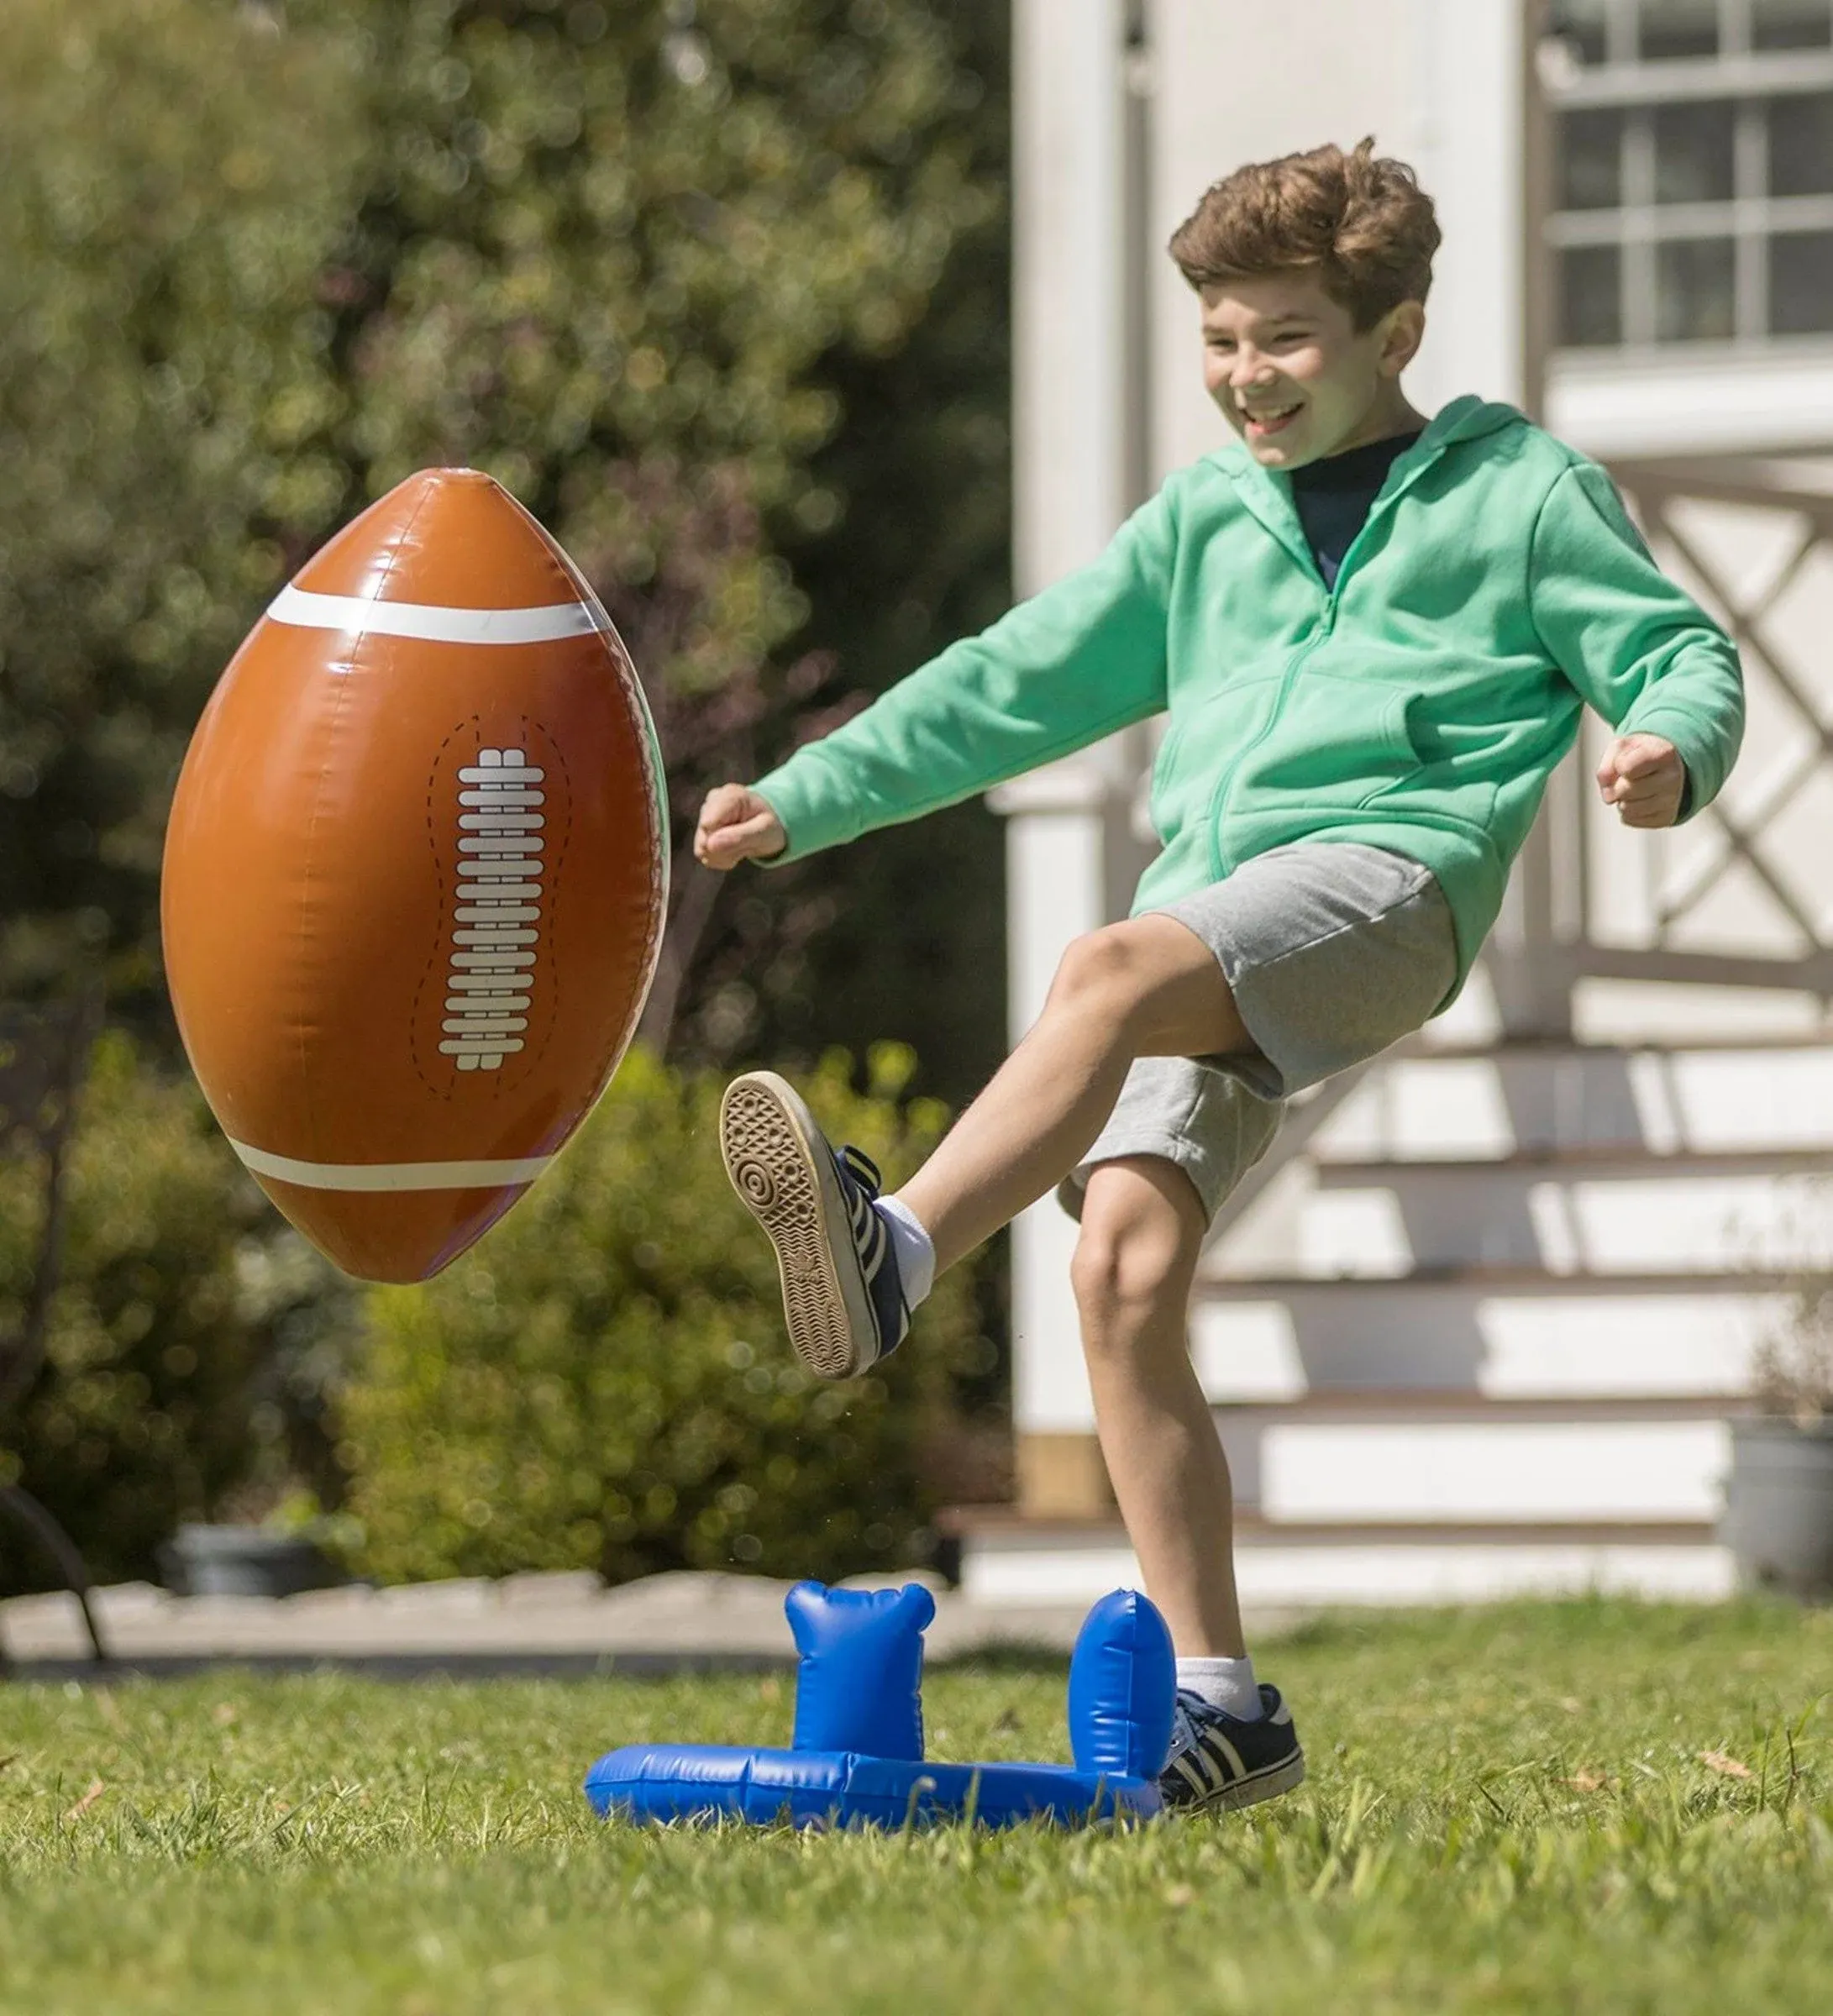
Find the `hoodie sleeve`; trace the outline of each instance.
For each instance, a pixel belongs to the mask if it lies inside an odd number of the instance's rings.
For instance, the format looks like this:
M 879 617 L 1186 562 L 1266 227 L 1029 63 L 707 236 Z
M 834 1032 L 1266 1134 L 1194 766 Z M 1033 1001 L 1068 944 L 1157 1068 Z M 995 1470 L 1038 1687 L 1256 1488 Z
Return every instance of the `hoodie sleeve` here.
M 1583 461 L 1568 467 L 1552 488 L 1540 512 L 1531 543 L 1529 589 L 1532 618 L 1543 645 L 1579 694 L 1619 734 L 1650 733 L 1672 742 L 1684 764 L 1689 785 L 1682 817 L 1689 818 L 1716 796 L 1738 752 L 1744 725 L 1742 681 L 1737 652 L 1722 629 L 1657 567 L 1604 470 Z
M 778 813 L 789 843 L 769 864 L 774 866 L 956 802 L 1073 752 L 1166 706 L 1167 627 L 1177 528 L 1175 500 L 1168 488 L 1133 514 L 1097 560 L 1019 606 L 981 634 L 959 643 L 905 678 L 838 730 L 801 750 L 754 786 Z

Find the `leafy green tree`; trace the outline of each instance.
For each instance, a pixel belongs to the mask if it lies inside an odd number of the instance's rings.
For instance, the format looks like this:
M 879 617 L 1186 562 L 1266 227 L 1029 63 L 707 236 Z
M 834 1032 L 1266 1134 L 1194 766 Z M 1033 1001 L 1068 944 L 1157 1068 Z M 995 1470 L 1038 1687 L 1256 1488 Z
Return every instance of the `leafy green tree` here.
M 795 640 L 853 696 L 879 692 L 937 649 L 993 622 L 1010 603 L 1009 213 L 1002 199 L 962 234 L 906 343 L 889 354 L 838 347 L 822 360 L 817 380 L 837 399 L 843 419 L 809 467 L 836 520 L 819 532 L 778 519 L 770 529 L 811 612 Z M 676 1046 L 714 1059 L 731 1053 L 735 1030 L 748 1054 L 811 1056 L 874 1036 L 901 1039 L 917 1053 L 922 1086 L 958 1108 L 980 1089 L 1005 1050 L 1004 823 L 977 801 L 785 871 L 734 875 L 707 936 Z M 961 65 L 957 122 L 976 186 L 1003 192 L 1009 170 L 1009 9 L 957 0 L 946 9 Z M 759 739 L 759 765 L 785 753 L 781 741 Z M 824 726 L 818 707 L 794 727 L 806 734 Z
M 691 1047 L 713 1058 L 777 1039 L 760 997 L 730 977 L 734 964 L 818 1000 L 827 963 L 817 946 L 832 864 L 735 900 L 693 867 L 686 841 L 704 788 L 727 774 L 751 774 L 834 715 L 859 680 L 845 625 L 809 636 L 810 602 L 784 552 L 857 554 L 880 528 L 874 514 L 849 523 L 847 471 L 811 464 L 846 434 L 848 365 L 867 374 L 861 407 L 883 391 L 959 248 L 980 251 L 977 370 L 1003 402 L 1002 299 L 985 288 L 985 256 L 1001 207 L 985 80 L 958 57 L 987 43 L 971 9 L 923 0 L 725 0 L 614 10 L 533 3 L 394 5 L 367 13 L 373 65 L 391 81 L 376 123 L 387 165 L 355 231 L 342 286 L 350 300 L 353 407 L 339 438 L 367 495 L 426 461 L 465 459 L 491 468 L 554 528 L 602 588 L 649 685 L 670 761 L 675 815 L 675 907 L 645 1034 L 665 1044 L 691 1003 Z M 934 479 L 916 483 L 938 550 L 948 523 L 984 528 L 989 514 L 938 503 Z M 904 475 L 943 443 L 932 423 L 904 447 Z M 858 1019 L 806 1032 L 856 1043 L 882 1027 Z M 861 439 L 888 431 L 862 412 Z
M 785 742 L 790 712 L 838 701 L 848 670 L 794 643 L 810 607 L 780 548 L 837 532 L 844 501 L 810 465 L 842 424 L 835 359 L 886 357 L 909 339 L 958 243 L 997 210 L 971 134 L 980 85 L 959 65 L 948 0 L 690 0 L 609 7 L 568 0 L 306 0 L 227 9 L 219 0 L 10 0 L 0 85 L 0 438 L 20 474 L 0 501 L 1 989 L 36 986 L 106 956 L 120 988 L 152 977 L 157 842 L 175 759 L 216 671 L 267 595 L 332 527 L 418 465 L 464 461 L 491 470 L 558 532 L 627 624 L 675 748 L 681 824 L 706 780 Z M 661 1005 L 674 1018 L 711 905 L 686 874 Z

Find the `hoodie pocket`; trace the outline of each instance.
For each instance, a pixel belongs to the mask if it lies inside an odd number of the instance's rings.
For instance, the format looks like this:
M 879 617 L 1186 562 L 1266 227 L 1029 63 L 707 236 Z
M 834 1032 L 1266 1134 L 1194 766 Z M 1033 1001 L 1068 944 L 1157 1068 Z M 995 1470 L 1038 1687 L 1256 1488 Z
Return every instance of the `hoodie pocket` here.
M 1407 782 L 1422 766 L 1405 730 L 1410 689 L 1383 681 L 1305 671 L 1295 680 L 1259 748 L 1253 752 L 1233 796 L 1238 809 L 1244 796 L 1266 795 L 1299 802 L 1352 808 Z
M 1263 738 L 1274 710 L 1282 680 L 1276 675 L 1232 681 L 1194 702 L 1187 702 L 1170 718 L 1153 764 L 1148 805 L 1152 824 L 1162 843 L 1168 845 L 1193 821 L 1200 821 L 1211 800 L 1219 771 L 1225 768 L 1235 751 Z

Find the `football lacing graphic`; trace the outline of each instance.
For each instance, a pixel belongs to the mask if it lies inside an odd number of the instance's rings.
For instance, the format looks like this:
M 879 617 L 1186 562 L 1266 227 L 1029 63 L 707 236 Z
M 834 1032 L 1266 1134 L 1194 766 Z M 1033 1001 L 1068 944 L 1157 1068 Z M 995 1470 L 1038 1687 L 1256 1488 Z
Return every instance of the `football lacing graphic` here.
M 511 1054 L 522 1051 L 534 976 L 541 887 L 544 769 L 528 764 L 523 749 L 481 748 L 475 767 L 461 768 L 459 879 L 441 1052 L 452 1056 L 460 1071 L 494 1070 Z

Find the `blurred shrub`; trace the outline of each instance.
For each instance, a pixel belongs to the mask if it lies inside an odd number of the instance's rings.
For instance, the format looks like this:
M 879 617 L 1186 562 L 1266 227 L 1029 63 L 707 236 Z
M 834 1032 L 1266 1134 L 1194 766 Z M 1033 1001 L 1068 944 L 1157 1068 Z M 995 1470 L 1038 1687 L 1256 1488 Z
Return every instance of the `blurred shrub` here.
M 199 1516 L 250 1467 L 250 1380 L 260 1353 L 262 1327 L 247 1305 L 238 1270 L 238 1244 L 265 1210 L 192 1084 L 144 1068 L 127 1037 L 113 1032 L 100 1041 L 83 1090 L 66 1177 L 66 1241 L 60 1286 L 51 1309 L 46 1366 L 12 1414 L 0 1416 L 0 1472 L 32 1489 L 67 1527 L 99 1579 L 149 1575 L 155 1547 L 182 1518 Z M 0 1163 L 0 1330 L 15 1331 L 38 1255 L 42 1222 L 42 1171 L 33 1163 Z M 30 1542 L 0 1527 L 0 1592 L 55 1580 Z
M 729 1189 L 717 1150 L 720 1077 L 674 1072 L 638 1050 L 555 1168 L 478 1247 L 429 1284 L 371 1292 L 367 1352 L 342 1404 L 355 1564 L 387 1580 L 587 1567 L 616 1581 L 664 1569 L 727 1567 L 827 1577 L 911 1561 L 927 1541 L 921 1452 L 944 1422 L 952 1378 L 986 1348 L 976 1331 L 970 1269 L 955 1269 L 918 1315 L 913 1337 L 882 1371 L 836 1386 L 813 1380 L 786 1345 L 772 1248 Z M 802 1088 L 832 1139 L 858 1142 L 895 1184 L 938 1139 L 946 1115 L 933 1101 L 899 1102 L 915 1060 L 888 1044 L 872 1051 L 865 1093 L 852 1089 L 848 1059 L 831 1054 Z
M 66 1176 L 66 1247 L 42 1372 L 0 1427 L 0 1477 L 24 1482 L 66 1525 L 99 1580 L 152 1576 L 156 1547 L 182 1519 L 334 1509 L 323 1528 L 360 1569 L 391 1579 L 585 1566 L 617 1579 L 676 1566 L 838 1575 L 921 1555 L 938 1452 L 955 1433 L 955 1385 L 988 1360 L 969 1268 L 946 1277 L 918 1316 L 916 1336 L 880 1373 L 836 1387 L 812 1380 L 788 1351 L 770 1247 L 727 1185 L 717 1150 L 720 1075 L 673 1072 L 639 1049 L 555 1168 L 478 1248 L 430 1284 L 365 1290 L 340 1275 L 271 1213 L 221 1137 L 193 1084 L 151 1063 L 113 1031 L 99 1042 L 81 1098 Z M 872 1052 L 862 1093 L 843 1054 L 831 1055 L 803 1087 L 834 1138 L 857 1141 L 896 1183 L 935 1145 L 947 1116 L 935 1102 L 903 1098 L 915 1060 L 886 1044 Z M 41 1170 L 15 1160 L 0 1164 L 0 1335 L 21 1317 L 42 1227 Z M 32 1542 L 0 1525 L 0 1595 L 55 1582 Z M 320 1436 L 336 1433 L 336 1463 L 321 1457 Z

